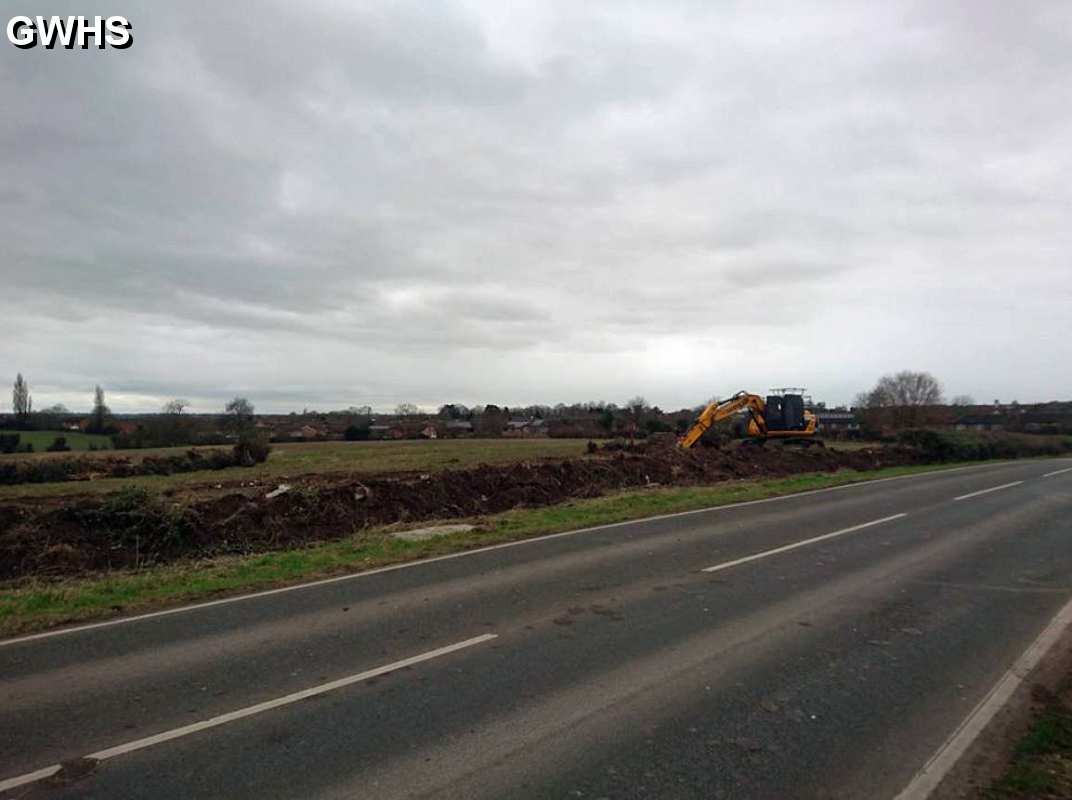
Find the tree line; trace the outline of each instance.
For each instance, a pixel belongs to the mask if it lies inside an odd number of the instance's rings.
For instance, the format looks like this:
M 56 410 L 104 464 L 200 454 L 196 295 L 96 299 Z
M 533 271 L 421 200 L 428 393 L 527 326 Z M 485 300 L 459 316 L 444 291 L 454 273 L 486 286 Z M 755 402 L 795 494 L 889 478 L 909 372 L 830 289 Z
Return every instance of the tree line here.
M 18 373 L 13 385 L 12 398 L 13 420 L 14 428 L 22 430 L 49 429 L 58 425 L 61 419 L 73 414 L 62 402 L 34 413 L 32 396 L 29 385 L 22 374 Z M 98 384 L 94 390 L 94 398 L 90 426 L 86 431 L 92 433 L 112 433 L 115 429 L 109 429 L 111 411 L 106 404 L 104 391 Z
M 535 404 L 509 409 L 491 405 L 442 404 L 434 414 L 425 415 L 416 404 L 400 403 L 394 409 L 395 417 L 436 416 L 441 419 L 474 421 L 487 414 L 543 419 L 595 416 L 608 431 L 620 428 L 624 419 L 635 430 L 653 432 L 671 428 L 659 419 L 664 413 L 639 395 L 620 405 L 604 401 L 549 405 Z M 934 423 L 937 419 L 934 409 L 945 405 L 942 385 L 931 373 L 906 370 L 882 376 L 871 389 L 857 395 L 853 405 L 862 424 L 873 429 L 918 427 Z M 98 384 L 93 391 L 92 409 L 84 428 L 87 433 L 110 435 L 117 447 L 160 447 L 192 443 L 195 437 L 195 425 L 187 412 L 191 404 L 183 398 L 168 399 L 157 416 L 148 418 L 134 431 L 120 430 L 108 405 L 104 389 Z M 19 430 L 54 429 L 73 414 L 62 403 L 35 412 L 29 384 L 20 372 L 13 383 L 12 402 L 15 428 Z M 253 404 L 247 398 L 239 396 L 226 403 L 217 427 L 231 439 L 251 437 L 255 429 Z M 370 406 L 348 408 L 343 412 L 357 418 L 352 438 L 365 438 L 373 412 Z M 951 400 L 953 406 L 969 406 L 975 404 L 970 396 L 958 395 Z
M 85 433 L 110 436 L 116 448 L 162 447 L 189 444 L 198 438 L 195 424 L 187 412 L 191 404 L 183 398 L 173 398 L 164 403 L 158 416 L 148 417 L 132 431 L 123 430 L 113 415 L 102 386 L 96 385 L 93 391 L 91 409 L 82 428 Z M 17 373 L 12 390 L 12 417 L 8 425 L 18 431 L 61 431 L 75 414 L 61 403 L 35 412 L 29 384 L 22 373 Z M 218 420 L 218 428 L 227 434 L 226 438 L 215 442 L 203 436 L 197 443 L 219 443 L 225 441 L 255 439 L 254 406 L 247 398 L 238 396 L 228 402 Z M 5 448 L 10 448 L 11 443 L 9 434 L 3 443 Z M 57 449 L 68 449 L 64 440 Z

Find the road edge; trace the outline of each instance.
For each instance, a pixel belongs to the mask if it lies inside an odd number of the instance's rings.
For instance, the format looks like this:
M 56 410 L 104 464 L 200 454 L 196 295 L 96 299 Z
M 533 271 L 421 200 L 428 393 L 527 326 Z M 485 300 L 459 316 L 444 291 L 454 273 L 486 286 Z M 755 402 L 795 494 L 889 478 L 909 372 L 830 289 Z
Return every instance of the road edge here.
M 1031 687 L 1037 682 L 1050 683 L 1065 661 L 1072 627 L 1072 599 L 1068 599 L 1051 619 L 1044 629 L 941 745 L 894 800 L 937 800 L 941 797 L 964 797 L 966 785 L 979 783 L 978 778 L 972 775 L 975 759 L 971 758 L 990 740 L 1002 735 L 1007 738 L 1011 729 L 1026 727 L 1027 715 L 1023 713 L 1029 704 Z

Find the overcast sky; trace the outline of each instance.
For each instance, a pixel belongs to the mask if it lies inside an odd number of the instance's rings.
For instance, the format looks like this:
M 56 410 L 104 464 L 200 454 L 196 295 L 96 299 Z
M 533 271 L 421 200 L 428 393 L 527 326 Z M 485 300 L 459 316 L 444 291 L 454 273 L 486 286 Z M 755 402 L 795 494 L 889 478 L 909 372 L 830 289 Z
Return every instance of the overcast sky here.
M 189 397 L 196 411 L 216 411 L 234 394 L 247 395 L 261 411 L 442 402 L 550 403 L 643 396 L 668 409 L 735 392 L 798 384 L 828 403 L 847 402 L 887 371 L 929 369 L 952 394 L 1023 402 L 1072 397 L 1072 2 L 843 2 L 379 2 L 45 3 L 27 0 L 3 14 L 124 14 L 136 37 L 131 50 L 22 51 L 0 41 L 0 293 L 4 297 L 0 368 L 27 375 L 38 408 L 57 402 L 86 409 L 99 382 L 117 411 L 155 410 L 167 397 Z

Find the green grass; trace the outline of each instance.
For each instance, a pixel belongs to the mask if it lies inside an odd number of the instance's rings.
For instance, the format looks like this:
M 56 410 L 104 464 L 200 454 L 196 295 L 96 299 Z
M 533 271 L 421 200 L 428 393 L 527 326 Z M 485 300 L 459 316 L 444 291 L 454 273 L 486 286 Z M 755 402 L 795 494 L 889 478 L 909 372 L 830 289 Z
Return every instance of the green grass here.
M 1012 761 L 1003 777 L 993 784 L 983 795 L 991 800 L 1011 800 L 1022 798 L 1068 797 L 1068 792 L 1072 787 L 1072 708 L 1055 695 L 1047 698 L 1045 705 L 1017 746 Z
M 97 434 L 89 434 L 77 431 L 34 431 L 0 430 L 0 434 L 19 434 L 21 447 L 30 442 L 34 446 L 35 455 L 44 451 L 52 444 L 57 437 L 65 437 L 68 445 L 72 451 L 88 451 L 91 443 L 98 449 L 109 449 L 113 446 L 109 436 Z M 9 454 L 7 458 L 16 458 L 28 456 L 32 454 Z M 63 453 L 49 454 L 49 456 L 62 456 Z
M 522 508 L 472 521 L 478 524 L 477 530 L 419 542 L 404 542 L 390 537 L 390 529 L 363 530 L 339 540 L 304 548 L 202 562 L 187 562 L 147 569 L 58 582 L 36 580 L 0 588 L 0 634 L 26 632 L 78 620 L 91 619 L 259 589 L 355 571 L 544 534 L 721 505 L 882 478 L 948 468 L 952 466 L 897 467 L 867 472 L 814 473 L 773 480 L 728 482 L 710 486 L 634 490 L 542 508 Z
M 90 481 L 26 484 L 0 487 L 0 499 L 11 497 L 55 497 L 69 494 L 106 493 L 131 485 L 155 491 L 226 481 L 243 481 L 279 479 L 314 473 L 323 475 L 345 473 L 370 474 L 399 471 L 438 471 L 443 469 L 472 467 L 482 463 L 499 464 L 546 458 L 576 457 L 585 453 L 586 439 L 461 439 L 457 440 L 413 440 L 374 442 L 322 442 L 274 444 L 266 463 L 247 468 L 217 471 L 209 470 L 162 476 L 145 476 L 133 478 L 109 478 Z M 117 451 L 107 455 L 120 455 L 136 460 L 147 455 L 182 453 L 190 448 L 162 448 L 150 450 Z M 6 456 L 28 458 L 53 457 L 63 454 Z

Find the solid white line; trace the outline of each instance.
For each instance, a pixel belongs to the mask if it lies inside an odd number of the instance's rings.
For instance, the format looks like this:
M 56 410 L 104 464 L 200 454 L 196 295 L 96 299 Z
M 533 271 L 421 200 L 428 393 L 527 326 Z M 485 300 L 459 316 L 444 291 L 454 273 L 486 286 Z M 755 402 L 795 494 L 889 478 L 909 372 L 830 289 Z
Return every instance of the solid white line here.
M 780 553 L 789 551 L 821 541 L 844 535 L 884 523 L 905 517 L 907 513 L 901 513 L 871 521 L 783 546 L 705 568 L 702 572 L 716 572 L 731 568 L 749 562 L 762 559 Z
M 1068 601 L 1059 611 L 1039 636 L 974 709 L 915 776 L 905 789 L 896 796 L 895 800 L 923 800 L 930 795 L 994 717 L 1057 641 L 1072 622 L 1072 601 Z
M 673 518 L 733 509 L 767 503 L 783 501 L 819 494 L 895 481 L 940 475 L 978 468 L 1022 464 L 1024 460 L 977 464 L 869 480 L 766 498 L 666 514 L 583 528 L 512 541 L 404 563 L 266 590 L 152 612 L 51 630 L 0 641 L 0 647 L 118 625 L 187 612 L 345 581 L 353 580 L 396 570 L 411 568 L 456 558 L 460 558 L 496 550 L 613 528 Z
M 341 688 L 497 638 L 497 634 L 488 633 L 398 661 L 280 697 L 147 737 L 118 745 L 88 754 L 85 759 L 105 760 L 222 725 Z M 61 765 L 57 764 L 0 782 L 0 792 L 49 777 L 59 771 Z
M 1072 467 L 1058 470 L 1052 472 L 1046 473 L 1042 476 L 1043 478 L 1050 477 L 1058 475 L 1072 471 Z
M 958 496 L 954 498 L 954 501 L 959 501 L 975 497 L 1008 488 L 1023 484 L 1025 481 L 1016 481 L 1000 485 Z

